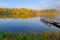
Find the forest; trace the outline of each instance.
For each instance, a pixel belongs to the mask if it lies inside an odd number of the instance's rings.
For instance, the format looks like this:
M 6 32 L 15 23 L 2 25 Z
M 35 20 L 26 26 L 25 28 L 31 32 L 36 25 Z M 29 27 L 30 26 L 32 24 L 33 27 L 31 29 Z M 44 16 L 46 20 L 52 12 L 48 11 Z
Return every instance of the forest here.
M 9 8 L 0 8 L 0 18 L 27 18 L 38 17 L 38 16 L 41 17 L 45 17 L 56 18 L 54 17 L 58 16 L 58 11 L 54 9 L 46 10 L 36 10 L 25 8 L 11 8 L 13 9 Z

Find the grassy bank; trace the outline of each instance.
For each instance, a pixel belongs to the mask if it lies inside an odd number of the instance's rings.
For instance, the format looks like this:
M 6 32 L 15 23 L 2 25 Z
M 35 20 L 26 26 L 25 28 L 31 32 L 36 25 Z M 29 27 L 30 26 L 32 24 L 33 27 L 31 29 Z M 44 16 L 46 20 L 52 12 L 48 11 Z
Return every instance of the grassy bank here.
M 39 34 L 33 33 L 26 33 L 28 32 L 24 33 L 15 33 L 15 34 L 11 32 L 0 32 L 0 40 L 60 40 L 60 32 L 58 32 L 56 31 L 52 33 L 48 32 L 44 32 Z

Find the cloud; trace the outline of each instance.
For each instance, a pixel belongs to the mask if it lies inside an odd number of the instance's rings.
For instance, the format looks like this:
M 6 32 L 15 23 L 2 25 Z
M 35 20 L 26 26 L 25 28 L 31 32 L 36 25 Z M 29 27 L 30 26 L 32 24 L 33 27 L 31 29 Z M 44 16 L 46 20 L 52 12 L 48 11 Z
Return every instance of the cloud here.
M 44 9 L 52 4 L 59 2 L 60 2 L 60 0 L 16 0 L 18 1 L 14 0 L 9 0 L 5 1 L 7 0 L 3 1 L 1 0 L 0 3 L 0 7 L 11 8 L 17 8 L 15 7 L 19 8 L 24 7 L 34 9 Z
M 11 6 L 7 3 L 0 3 L 0 7 L 3 8 L 9 8 Z
M 39 0 L 40 2 L 38 4 L 38 9 L 42 9 L 40 10 L 45 9 L 47 8 L 47 7 L 51 5 L 59 2 L 60 4 L 60 0 Z
M 48 5 L 46 1 L 41 1 L 38 5 L 38 9 L 42 9 L 41 10 L 46 8 Z

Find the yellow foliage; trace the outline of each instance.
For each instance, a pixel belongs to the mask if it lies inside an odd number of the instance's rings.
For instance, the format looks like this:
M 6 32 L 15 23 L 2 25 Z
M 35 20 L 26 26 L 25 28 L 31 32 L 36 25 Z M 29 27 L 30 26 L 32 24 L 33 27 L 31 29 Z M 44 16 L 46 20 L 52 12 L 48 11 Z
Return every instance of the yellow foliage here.
M 51 9 L 53 10 L 45 10 L 41 11 L 40 16 L 44 17 L 53 18 L 57 17 L 58 15 L 58 11 L 56 10 Z
M 12 17 L 15 18 L 29 18 L 38 16 L 43 17 L 54 18 L 58 15 L 58 11 L 54 10 L 41 10 L 43 11 L 29 9 L 25 8 L 19 8 L 21 9 L 15 8 L 11 9 L 5 8 L 0 8 L 0 15 L 2 15 L 1 17 L 3 18 L 3 16 L 4 18 L 3 13 L 5 16 L 5 17 L 10 18 L 8 17 L 7 16 L 7 15 Z

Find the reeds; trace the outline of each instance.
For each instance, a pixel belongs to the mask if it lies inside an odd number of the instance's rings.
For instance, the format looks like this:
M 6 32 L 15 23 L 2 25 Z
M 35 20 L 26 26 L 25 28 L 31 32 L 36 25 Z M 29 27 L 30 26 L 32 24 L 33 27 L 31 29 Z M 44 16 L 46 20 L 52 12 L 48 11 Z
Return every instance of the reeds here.
M 28 32 L 22 33 L 23 32 L 18 33 L 6 32 L 0 32 L 0 40 L 60 40 L 60 32 L 54 31 L 53 33 L 49 32 L 44 32 L 39 34 L 37 33 L 26 33 Z

